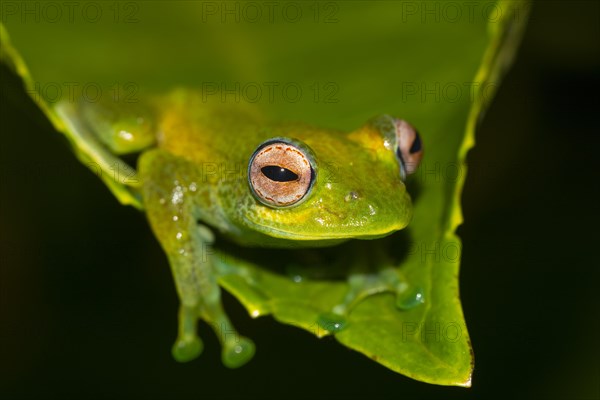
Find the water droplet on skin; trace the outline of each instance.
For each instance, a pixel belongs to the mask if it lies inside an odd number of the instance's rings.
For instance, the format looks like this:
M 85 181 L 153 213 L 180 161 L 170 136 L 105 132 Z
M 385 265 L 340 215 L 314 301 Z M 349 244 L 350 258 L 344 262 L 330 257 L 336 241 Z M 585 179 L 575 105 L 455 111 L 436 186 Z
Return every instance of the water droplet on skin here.
M 355 200 L 357 200 L 359 197 L 358 193 L 357 193 L 353 191 L 351 192 L 349 192 L 344 198 L 345 201 L 348 202 Z
M 402 293 L 398 293 L 396 301 L 396 307 L 403 310 L 408 310 L 413 308 L 419 305 L 424 303 L 425 299 L 424 298 L 423 290 L 418 287 L 414 287 L 408 289 Z
M 132 141 L 133 139 L 133 135 L 129 132 L 125 130 L 120 130 L 118 134 L 119 137 L 124 140 L 128 141 Z
M 384 142 L 384 147 L 389 150 L 391 150 L 393 147 L 392 143 L 387 139 L 385 139 Z
M 323 329 L 328 331 L 334 333 L 340 332 L 348 326 L 348 323 L 345 317 L 341 315 L 333 313 L 324 313 L 319 316 L 317 322 L 319 326 Z
M 173 190 L 172 197 L 171 202 L 172 200 L 172 204 L 176 205 L 182 203 L 183 201 L 183 190 L 181 186 L 176 186 Z

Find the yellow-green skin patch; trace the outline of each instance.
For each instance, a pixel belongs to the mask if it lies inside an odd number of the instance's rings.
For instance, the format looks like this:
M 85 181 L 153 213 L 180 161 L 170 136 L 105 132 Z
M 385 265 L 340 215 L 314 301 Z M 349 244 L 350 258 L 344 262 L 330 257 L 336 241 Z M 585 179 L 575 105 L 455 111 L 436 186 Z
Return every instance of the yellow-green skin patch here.
M 197 93 L 181 90 L 173 93 L 167 100 L 158 124 L 158 148 L 189 164 L 188 186 L 194 183 L 197 190 L 194 201 L 205 223 L 216 228 L 235 241 L 253 245 L 269 245 L 286 246 L 285 241 L 305 241 L 379 237 L 404 228 L 411 218 L 411 202 L 400 177 L 399 166 L 393 150 L 384 143 L 389 139 L 372 124 L 367 124 L 351 133 L 315 128 L 300 124 L 291 124 L 267 126 L 253 109 L 231 104 L 206 104 Z M 296 206 L 277 208 L 266 206 L 255 199 L 247 183 L 247 166 L 252 155 L 261 143 L 276 137 L 289 138 L 306 145 L 313 155 L 316 168 L 316 181 L 306 199 Z M 156 162 L 154 152 L 144 156 L 142 164 Z M 176 165 L 162 165 L 166 170 Z

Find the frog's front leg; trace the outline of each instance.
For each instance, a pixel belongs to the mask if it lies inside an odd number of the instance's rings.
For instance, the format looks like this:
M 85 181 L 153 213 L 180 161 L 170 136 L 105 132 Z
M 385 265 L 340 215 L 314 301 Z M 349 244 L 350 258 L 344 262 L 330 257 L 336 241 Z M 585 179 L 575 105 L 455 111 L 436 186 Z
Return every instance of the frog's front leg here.
M 210 247 L 214 239 L 210 230 L 206 227 L 197 224 L 194 196 L 198 195 L 196 184 L 193 177 L 197 176 L 194 165 L 160 150 L 156 149 L 145 153 L 141 157 L 138 165 L 139 173 L 143 183 L 142 189 L 144 205 L 152 228 L 168 257 L 180 299 L 179 324 L 179 333 L 173 349 L 173 357 L 182 362 L 192 360 L 201 353 L 203 346 L 196 332 L 197 321 L 201 318 L 213 327 L 223 347 L 222 360 L 227 367 L 239 367 L 251 359 L 254 353 L 254 345 L 252 341 L 239 335 L 224 312 L 221 302 L 221 294 Z
M 109 96 L 97 102 L 92 103 L 81 100 L 77 105 L 78 111 L 85 123 L 92 128 L 97 139 L 114 154 L 122 155 L 139 152 L 152 146 L 156 141 L 156 129 L 153 116 L 155 112 L 150 104 L 144 102 L 126 103 L 120 103 Z

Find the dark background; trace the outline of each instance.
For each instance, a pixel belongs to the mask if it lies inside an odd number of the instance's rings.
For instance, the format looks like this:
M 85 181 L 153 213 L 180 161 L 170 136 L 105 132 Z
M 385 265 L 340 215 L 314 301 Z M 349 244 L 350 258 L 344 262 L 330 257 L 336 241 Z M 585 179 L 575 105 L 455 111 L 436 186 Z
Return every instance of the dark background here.
M 225 302 L 241 331 L 255 340 L 260 351 L 247 367 L 231 371 L 221 366 L 217 341 L 204 326 L 205 352 L 199 360 L 185 365 L 175 363 L 169 352 L 175 333 L 177 301 L 167 262 L 141 213 L 119 205 L 102 183 L 78 163 L 62 137 L 54 132 L 24 95 L 15 94 L 19 86 L 15 78 L 2 71 L 0 217 L 1 316 L 0 395 L 3 399 L 34 398 L 355 398 L 502 398 L 600 399 L 598 284 L 598 156 L 598 105 L 600 58 L 600 8 L 598 2 L 541 2 L 536 3 L 519 55 L 478 132 L 477 145 L 468 156 L 470 171 L 463 195 L 465 222 L 458 230 L 464 242 L 460 282 L 462 302 L 476 357 L 472 389 L 428 385 L 398 375 L 329 339 L 318 340 L 306 332 L 276 323 L 268 317 L 252 321 L 231 296 Z

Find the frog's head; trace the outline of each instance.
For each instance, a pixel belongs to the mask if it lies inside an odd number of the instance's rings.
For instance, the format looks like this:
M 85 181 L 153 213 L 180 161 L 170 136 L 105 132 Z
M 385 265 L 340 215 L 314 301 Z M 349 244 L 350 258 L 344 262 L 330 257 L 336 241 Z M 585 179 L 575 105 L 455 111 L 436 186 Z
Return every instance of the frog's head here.
M 423 153 L 420 137 L 415 129 L 405 121 L 386 116 L 382 116 L 371 121 L 356 131 L 349 133 L 322 130 L 303 126 L 288 126 L 276 128 L 269 132 L 274 136 L 258 146 L 250 158 L 248 168 L 248 182 L 250 198 L 240 211 L 247 226 L 254 230 L 277 239 L 300 240 L 335 240 L 355 238 L 367 239 L 381 237 L 404 228 L 409 223 L 412 213 L 411 200 L 404 183 L 405 176 L 415 171 Z

